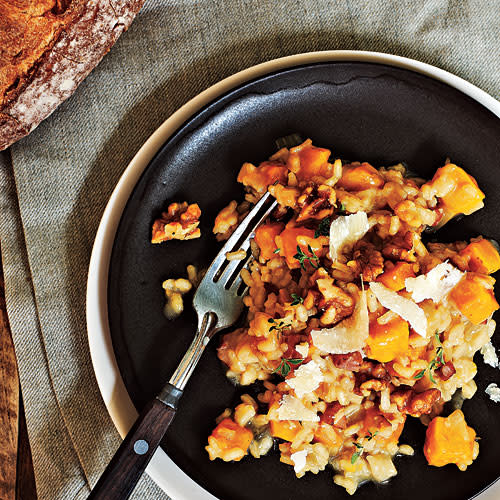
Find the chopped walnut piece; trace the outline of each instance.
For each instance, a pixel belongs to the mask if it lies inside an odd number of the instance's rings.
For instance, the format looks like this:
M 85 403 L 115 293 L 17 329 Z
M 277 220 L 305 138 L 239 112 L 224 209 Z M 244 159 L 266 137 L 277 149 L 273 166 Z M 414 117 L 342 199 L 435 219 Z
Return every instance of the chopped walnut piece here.
M 302 222 L 309 219 L 321 220 L 329 216 L 333 213 L 336 200 L 335 192 L 331 187 L 324 185 L 307 187 L 299 197 L 297 203 L 300 208 L 300 212 L 297 217 L 297 222 Z
M 320 318 L 320 323 L 324 326 L 333 324 L 351 315 L 354 310 L 354 298 L 340 288 L 333 284 L 333 278 L 321 278 L 316 280 L 316 284 L 323 297 L 318 306 L 325 311 Z
M 347 265 L 355 270 L 356 275 L 363 275 L 363 280 L 369 282 L 374 281 L 376 277 L 383 273 L 384 269 L 384 260 L 381 253 L 377 250 L 375 248 L 373 244 L 365 241 L 360 241 L 355 244 L 353 255 L 353 259 Z
M 409 231 L 402 237 L 398 236 L 394 238 L 383 247 L 382 254 L 386 257 L 392 259 L 398 260 L 402 260 L 408 262 L 416 262 L 416 258 L 414 254 L 413 242 L 414 236 L 414 232 Z
M 391 403 L 395 403 L 397 407 L 400 412 L 405 412 L 408 404 L 411 398 L 413 392 L 411 388 L 406 390 L 399 390 L 392 393 L 390 397 Z
M 415 417 L 419 417 L 424 414 L 428 414 L 431 413 L 433 405 L 441 398 L 441 392 L 435 388 L 431 388 L 421 393 L 417 393 L 412 396 L 408 404 L 406 409 L 407 413 Z
M 377 379 L 372 379 L 364 382 L 360 385 L 360 389 L 363 391 L 370 391 L 379 392 L 387 386 L 387 382 Z
M 198 228 L 201 211 L 197 203 L 189 205 L 186 201 L 181 203 L 172 203 L 168 206 L 167 211 L 162 213 L 162 216 L 153 223 L 152 234 L 152 243 L 159 243 L 174 239 L 185 240 L 199 238 L 201 234 L 200 229 Z

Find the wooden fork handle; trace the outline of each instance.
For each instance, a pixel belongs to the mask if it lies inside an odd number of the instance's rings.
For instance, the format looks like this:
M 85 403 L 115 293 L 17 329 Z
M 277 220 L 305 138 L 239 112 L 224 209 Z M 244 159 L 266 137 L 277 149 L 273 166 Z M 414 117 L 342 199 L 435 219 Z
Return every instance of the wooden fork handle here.
M 148 403 L 127 435 L 90 494 L 89 500 L 124 500 L 129 497 L 163 438 L 176 412 L 177 402 L 183 392 L 168 383 L 161 395 Z

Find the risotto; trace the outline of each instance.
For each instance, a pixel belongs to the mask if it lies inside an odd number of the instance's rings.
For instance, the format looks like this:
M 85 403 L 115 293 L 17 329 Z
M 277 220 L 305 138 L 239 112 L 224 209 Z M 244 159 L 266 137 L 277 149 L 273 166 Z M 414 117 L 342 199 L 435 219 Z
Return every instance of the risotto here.
M 246 325 L 224 335 L 217 354 L 227 367 L 227 376 L 245 386 L 261 380 L 262 390 L 255 399 L 245 394 L 236 408 L 224 410 L 205 446 L 211 460 L 237 461 L 249 454 L 258 459 L 278 443 L 281 462 L 293 467 L 298 478 L 333 467 L 333 481 L 352 495 L 363 481 L 383 482 L 397 474 L 393 461 L 396 455 L 413 455 L 412 447 L 398 442 L 407 418 L 419 418 L 427 428 L 424 452 L 430 466 L 456 465 L 464 471 L 478 455 L 479 447 L 474 430 L 468 426 L 461 409 L 442 417 L 443 405 L 460 389 L 464 398 L 472 398 L 476 391 L 474 354 L 489 343 L 496 326 L 491 314 L 500 307 L 494 297 L 492 273 L 500 269 L 500 257 L 494 244 L 483 237 L 452 243 L 423 243 L 421 233 L 429 228 L 438 228 L 460 213 L 467 215 L 483 207 L 484 195 L 474 179 L 460 167 L 449 162 L 437 170 L 430 182 L 410 176 L 403 165 L 376 169 L 368 163 L 332 161 L 329 149 L 315 147 L 309 139 L 298 146 L 282 149 L 258 166 L 245 162 L 237 178 L 246 188 L 245 202 L 232 201 L 216 218 L 214 232 L 220 240 L 227 238 L 255 202 L 268 190 L 279 203 L 272 217 L 256 229 L 252 247 L 253 261 L 241 274 L 250 291 L 243 301 L 248 309 Z

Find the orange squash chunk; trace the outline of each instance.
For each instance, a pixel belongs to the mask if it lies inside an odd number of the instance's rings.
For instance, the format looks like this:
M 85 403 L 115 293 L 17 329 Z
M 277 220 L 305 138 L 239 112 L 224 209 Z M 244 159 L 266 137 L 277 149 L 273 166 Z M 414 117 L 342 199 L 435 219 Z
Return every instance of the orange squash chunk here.
M 233 451 L 231 455 L 231 460 L 239 461 L 243 456 L 247 454 L 248 447 L 253 439 L 253 434 L 251 430 L 241 426 L 229 418 L 224 418 L 213 431 L 211 435 L 208 439 L 209 444 L 206 448 L 209 453 L 211 461 L 217 458 L 224 458 L 226 452 Z
M 262 194 L 266 192 L 268 187 L 276 182 L 285 182 L 287 178 L 288 170 L 286 166 L 280 163 L 270 162 L 264 162 L 257 167 L 249 163 L 244 163 L 241 168 L 237 178 L 237 181 L 254 189 L 257 193 Z
M 468 270 L 470 271 L 488 274 L 493 273 L 500 269 L 500 256 L 494 245 L 488 240 L 481 237 L 475 240 L 474 240 L 464 249 L 459 254 L 468 260 Z
M 435 417 L 430 423 L 426 432 L 426 438 L 424 446 L 424 453 L 429 464 L 433 466 L 440 467 L 448 464 L 469 465 L 473 462 L 474 456 L 474 445 L 476 434 L 473 428 L 467 426 L 464 416 L 461 410 L 455 410 L 452 414 L 447 417 Z
M 337 448 L 341 446 L 343 442 L 342 436 L 335 430 L 333 426 L 323 422 L 320 422 L 317 428 L 314 433 L 314 441 L 322 443 L 331 448 Z
M 255 241 L 259 247 L 260 251 L 260 256 L 266 260 L 270 260 L 274 256 L 274 252 L 278 249 L 277 248 L 275 241 L 276 236 L 280 234 L 284 228 L 284 224 L 280 223 L 268 223 L 270 224 L 265 224 L 258 227 L 255 232 Z
M 376 281 L 381 282 L 385 286 L 390 289 L 395 291 L 399 291 L 405 288 L 405 279 L 411 277 L 415 277 L 415 274 L 413 270 L 413 266 L 409 263 L 400 261 L 396 263 L 392 269 L 389 269 L 377 277 Z
M 280 248 L 280 255 L 286 258 L 289 268 L 299 268 L 300 264 L 298 260 L 293 257 L 297 254 L 297 246 L 298 244 L 305 254 L 312 255 L 307 248 L 308 243 L 309 244 L 317 256 L 322 247 L 314 238 L 315 231 L 304 227 L 297 227 L 287 226 L 275 239 L 277 247 Z
M 459 282 L 451 291 L 449 296 L 461 313 L 469 319 L 473 324 L 480 324 L 491 316 L 499 307 L 492 290 L 486 288 L 484 282 L 477 276 L 472 273 L 467 273 L 466 277 Z
M 316 176 L 323 176 L 327 175 L 329 168 L 328 160 L 331 154 L 331 150 L 316 147 L 311 145 L 305 147 L 297 152 L 300 159 L 300 168 L 296 175 L 299 180 L 308 180 Z
M 437 170 L 430 184 L 435 186 L 438 192 L 446 192 L 440 197 L 442 205 L 451 216 L 461 213 L 468 215 L 483 207 L 484 194 L 479 188 L 475 179 L 455 164 L 450 163 Z
M 295 421 L 283 420 L 278 421 L 274 420 L 270 420 L 270 432 L 273 437 L 282 439 L 286 441 L 292 442 L 300 431 L 302 430 L 302 426 L 299 422 Z
M 380 188 L 384 183 L 383 179 L 375 168 L 368 163 L 365 162 L 360 165 L 344 167 L 342 176 L 336 186 L 352 191 L 359 191 L 371 188 Z
M 407 322 L 398 317 L 382 325 L 375 321 L 370 324 L 370 328 L 366 352 L 369 358 L 374 359 L 380 362 L 387 362 L 391 361 L 397 357 L 404 354 L 408 351 L 409 328 Z

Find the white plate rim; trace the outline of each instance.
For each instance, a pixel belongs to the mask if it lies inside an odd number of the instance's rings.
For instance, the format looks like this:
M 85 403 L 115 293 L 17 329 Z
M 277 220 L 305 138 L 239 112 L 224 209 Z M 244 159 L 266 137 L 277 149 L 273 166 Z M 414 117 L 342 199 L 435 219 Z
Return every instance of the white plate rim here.
M 87 281 L 86 312 L 88 340 L 93 367 L 102 397 L 113 422 L 122 438 L 126 435 L 137 417 L 137 412 L 124 385 L 113 350 L 108 321 L 107 300 L 107 285 L 110 256 L 117 228 L 124 208 L 140 176 L 158 150 L 178 128 L 199 110 L 219 96 L 244 83 L 267 74 L 293 67 L 322 62 L 366 62 L 382 64 L 410 70 L 430 77 L 450 85 L 481 104 L 500 118 L 500 102 L 468 81 L 437 67 L 411 59 L 390 54 L 365 51 L 334 50 L 298 54 L 272 60 L 250 67 L 220 81 L 194 97 L 175 112 L 152 134 L 136 154 L 122 174 L 108 202 L 99 225 L 92 250 Z M 218 500 L 194 481 L 175 464 L 162 449 L 158 449 L 145 471 L 165 493 L 176 500 Z M 477 500 L 493 500 L 500 495 L 500 480 L 479 495 Z

